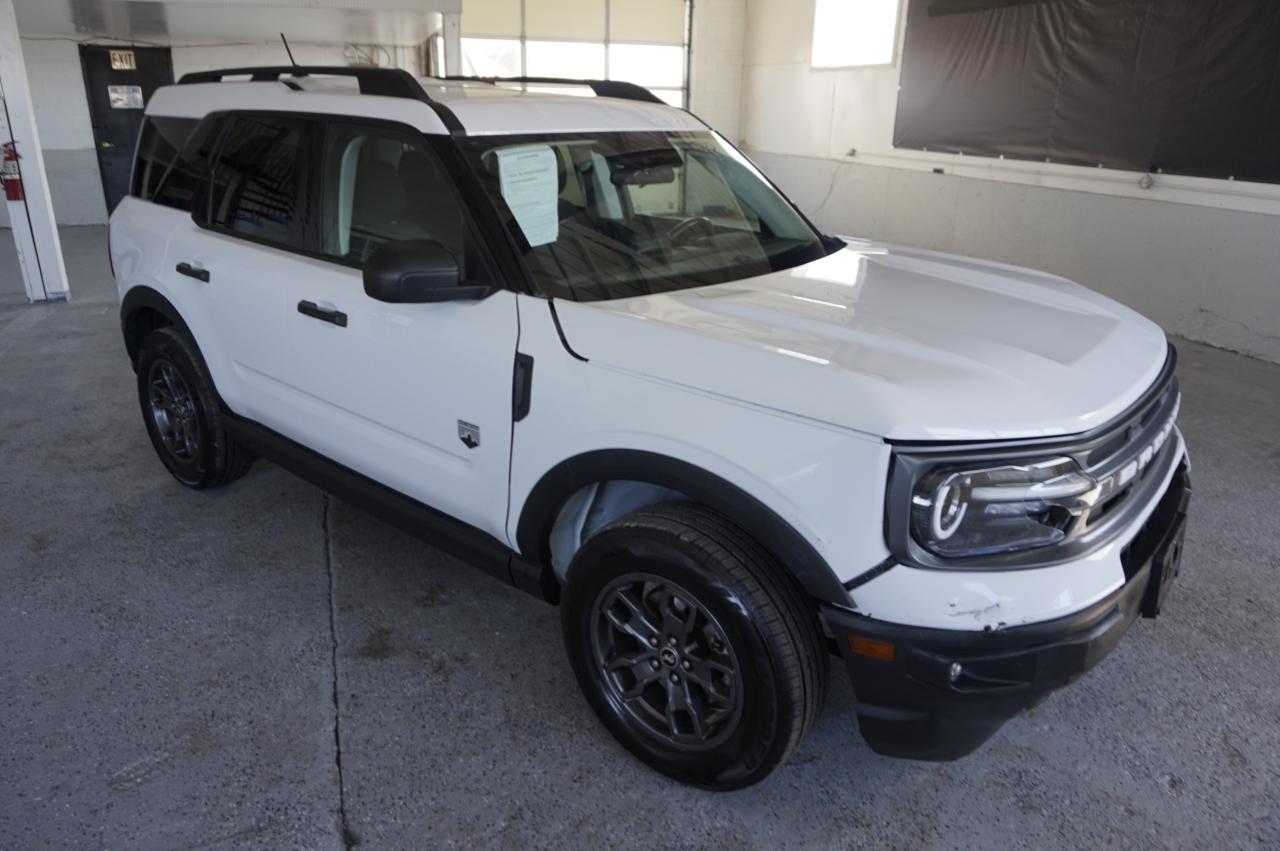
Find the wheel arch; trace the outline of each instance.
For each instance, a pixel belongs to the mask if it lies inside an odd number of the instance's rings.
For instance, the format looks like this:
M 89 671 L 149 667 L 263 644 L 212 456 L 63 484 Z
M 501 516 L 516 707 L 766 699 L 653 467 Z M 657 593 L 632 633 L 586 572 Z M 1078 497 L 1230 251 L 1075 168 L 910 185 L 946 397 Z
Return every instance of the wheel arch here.
M 138 355 L 143 341 L 152 330 L 168 325 L 175 326 L 194 340 L 189 327 L 177 309 L 167 298 L 155 289 L 145 286 L 137 286 L 130 289 L 123 298 L 120 311 L 121 328 L 127 353 L 131 362 L 136 367 Z
M 812 598 L 825 602 L 841 601 L 848 595 L 831 567 L 803 535 L 756 497 L 720 476 L 688 462 L 657 453 L 640 450 L 610 449 L 586 452 L 560 462 L 540 478 L 524 501 L 516 528 L 516 542 L 524 558 L 541 566 L 545 573 L 551 573 L 550 535 L 562 506 L 581 489 L 589 485 L 617 481 L 640 482 L 674 490 L 727 516 L 772 553 Z

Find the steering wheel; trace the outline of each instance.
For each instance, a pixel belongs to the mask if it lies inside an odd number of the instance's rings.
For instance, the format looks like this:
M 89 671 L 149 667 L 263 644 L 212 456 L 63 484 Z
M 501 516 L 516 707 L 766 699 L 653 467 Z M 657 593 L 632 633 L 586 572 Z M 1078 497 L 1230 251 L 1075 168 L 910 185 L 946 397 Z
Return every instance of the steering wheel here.
M 715 225 L 707 216 L 699 215 L 687 219 L 674 226 L 667 234 L 667 238 L 670 244 L 675 246 L 694 230 L 700 228 L 706 229 L 709 234 L 714 231 Z

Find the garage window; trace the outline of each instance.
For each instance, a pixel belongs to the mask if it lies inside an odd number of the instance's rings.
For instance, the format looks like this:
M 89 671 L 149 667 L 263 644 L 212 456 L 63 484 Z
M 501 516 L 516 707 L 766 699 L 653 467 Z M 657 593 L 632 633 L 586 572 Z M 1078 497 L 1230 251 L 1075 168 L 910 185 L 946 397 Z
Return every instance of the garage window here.
M 812 46 L 812 66 L 820 68 L 830 68 L 887 65 L 894 63 L 899 12 L 899 0 L 816 0 Z
M 477 0 L 467 0 L 462 17 L 462 72 L 467 75 L 489 77 L 543 76 L 626 81 L 646 87 L 662 100 L 683 107 L 687 99 L 687 75 L 686 0 Z M 528 86 L 532 90 L 564 94 L 585 94 L 581 89 Z

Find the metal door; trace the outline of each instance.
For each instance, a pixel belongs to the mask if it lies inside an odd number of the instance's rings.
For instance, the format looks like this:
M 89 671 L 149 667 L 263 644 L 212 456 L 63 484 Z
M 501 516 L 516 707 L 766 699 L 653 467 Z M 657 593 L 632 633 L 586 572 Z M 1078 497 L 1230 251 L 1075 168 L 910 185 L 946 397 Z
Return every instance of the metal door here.
M 174 83 L 170 49 L 164 48 L 116 47 L 81 44 L 80 53 L 96 150 L 108 214 L 128 192 L 133 155 L 145 104 L 157 88 Z

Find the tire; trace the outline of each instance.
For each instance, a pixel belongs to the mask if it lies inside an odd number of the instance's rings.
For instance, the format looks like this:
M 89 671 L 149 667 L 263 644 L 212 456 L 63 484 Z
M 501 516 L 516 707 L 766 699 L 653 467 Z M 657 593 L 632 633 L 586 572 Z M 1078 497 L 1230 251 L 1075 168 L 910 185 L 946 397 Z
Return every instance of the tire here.
M 243 476 L 252 464 L 253 456 L 235 443 L 225 427 L 218 396 L 203 359 L 193 341 L 178 329 L 168 326 L 153 330 L 143 341 L 137 361 L 137 386 L 142 415 L 153 446 L 162 463 L 179 482 L 191 488 L 204 489 L 225 485 Z
M 590 538 L 575 555 L 567 575 L 561 609 L 563 633 L 570 661 L 589 704 L 620 743 L 651 767 L 683 782 L 713 790 L 734 790 L 762 781 L 790 757 L 812 725 L 826 695 L 827 659 L 814 607 L 776 559 L 744 532 L 715 511 L 693 503 L 671 502 L 643 508 L 612 522 Z

